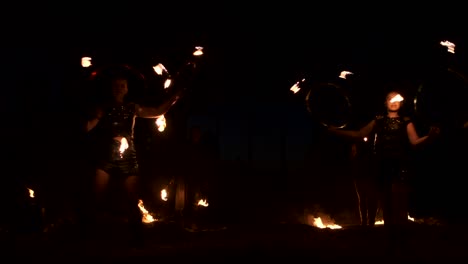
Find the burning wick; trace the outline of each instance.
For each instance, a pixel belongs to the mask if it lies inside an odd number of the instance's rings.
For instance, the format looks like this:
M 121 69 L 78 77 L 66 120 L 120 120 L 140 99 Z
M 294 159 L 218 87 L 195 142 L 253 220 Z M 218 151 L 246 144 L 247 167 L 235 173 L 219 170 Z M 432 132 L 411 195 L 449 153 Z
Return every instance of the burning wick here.
M 167 75 L 168 72 L 164 65 L 160 63 L 155 66 L 153 66 L 153 68 L 156 73 L 156 74 L 161 75 L 164 73 L 166 73 Z
M 168 200 L 168 196 L 167 191 L 166 189 L 162 189 L 160 193 L 161 193 L 161 198 L 163 201 L 167 201 Z
M 143 215 L 142 218 L 142 222 L 145 223 L 151 223 L 157 220 L 144 208 L 143 201 L 140 199 L 138 203 L 138 206 Z
M 295 94 L 300 91 L 301 87 L 300 89 L 300 83 L 304 82 L 305 80 L 305 78 L 303 79 L 302 80 L 295 83 L 290 89 L 290 91 L 291 91 Z
M 197 205 L 199 206 L 208 207 L 209 204 L 208 203 L 206 199 L 201 199 L 199 200 Z
M 166 120 L 164 115 L 162 115 L 158 117 L 155 122 L 159 132 L 163 132 L 165 130 L 166 126 Z
M 351 75 L 354 73 L 347 71 L 342 71 L 339 76 L 339 78 L 346 79 L 347 77 L 345 76 L 349 75 Z
M 203 47 L 197 46 L 196 45 L 195 50 L 193 53 L 194 56 L 199 56 L 203 55 Z
M 446 40 L 445 41 L 441 41 L 440 44 L 443 46 L 447 47 L 447 51 L 451 53 L 455 53 L 455 44 Z
M 122 158 L 123 154 L 128 147 L 129 147 L 128 142 L 124 136 L 121 140 L 121 141 L 119 150 Z
M 35 198 L 34 194 L 34 190 L 33 190 L 29 188 L 27 188 L 29 192 L 29 197 L 31 198 Z
M 390 103 L 399 102 L 403 101 L 405 99 L 399 94 L 395 95 L 395 96 L 391 98 Z
M 91 61 L 91 57 L 82 57 L 81 59 L 81 63 L 82 67 L 90 67 L 92 65 Z

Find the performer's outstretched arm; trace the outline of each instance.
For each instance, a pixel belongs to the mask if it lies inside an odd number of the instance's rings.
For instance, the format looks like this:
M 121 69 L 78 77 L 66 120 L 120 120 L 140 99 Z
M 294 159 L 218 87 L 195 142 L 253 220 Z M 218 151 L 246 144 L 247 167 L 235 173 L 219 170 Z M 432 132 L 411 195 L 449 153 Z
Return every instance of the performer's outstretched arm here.
M 375 120 L 372 120 L 365 126 L 358 130 L 344 130 L 334 127 L 330 127 L 329 126 L 328 131 L 338 136 L 354 140 L 359 140 L 369 135 L 372 131 L 375 125 Z
M 156 107 L 149 107 L 136 104 L 136 116 L 144 118 L 157 118 L 163 115 L 168 112 L 171 107 L 180 99 L 182 95 L 182 90 L 174 95 L 168 100 L 166 101 L 162 104 Z

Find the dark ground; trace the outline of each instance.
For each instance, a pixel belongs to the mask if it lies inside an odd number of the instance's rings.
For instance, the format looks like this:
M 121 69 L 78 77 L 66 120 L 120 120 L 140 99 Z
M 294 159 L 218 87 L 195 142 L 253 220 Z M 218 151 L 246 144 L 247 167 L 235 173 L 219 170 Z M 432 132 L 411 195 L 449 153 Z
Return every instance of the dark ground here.
M 398 256 L 392 256 L 387 254 L 385 234 L 382 225 L 370 230 L 364 230 L 355 226 L 345 226 L 339 230 L 324 229 L 298 224 L 281 224 L 277 223 L 228 225 L 225 229 L 215 231 L 197 232 L 186 231 L 174 223 L 156 222 L 145 226 L 145 245 L 139 249 L 128 246 L 125 228 L 122 224 L 109 222 L 107 226 L 101 229 L 102 233 L 90 239 L 80 239 L 80 235 L 70 226 L 65 225 L 48 233 L 30 233 L 20 234 L 15 238 L 7 237 L 4 232 L 1 239 L 5 244 L 2 249 L 13 255 L 9 262 L 21 261 L 25 259 L 36 262 L 41 261 L 67 263 L 83 263 L 95 260 L 105 263 L 121 262 L 134 263 L 145 261 L 152 263 L 164 261 L 175 262 L 213 262 L 220 263 L 232 260 L 250 260 L 275 261 L 284 258 L 290 261 L 296 259 L 313 263 L 355 261 L 362 263 L 394 263 L 395 261 L 460 263 L 467 260 L 468 230 L 467 226 L 426 225 L 428 224 L 411 223 L 406 250 Z

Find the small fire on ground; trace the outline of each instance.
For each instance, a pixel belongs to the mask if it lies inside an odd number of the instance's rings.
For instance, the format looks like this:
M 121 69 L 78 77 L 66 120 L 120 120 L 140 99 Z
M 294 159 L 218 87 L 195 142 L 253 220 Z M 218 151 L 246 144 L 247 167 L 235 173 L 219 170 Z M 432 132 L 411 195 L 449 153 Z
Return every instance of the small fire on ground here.
M 384 224 L 384 220 L 377 220 L 375 223 L 375 225 L 382 225 Z M 413 222 L 415 222 L 415 219 L 408 214 L 407 219 Z
M 143 204 L 143 201 L 140 199 L 138 203 L 138 206 L 140 210 L 141 211 L 143 216 L 142 217 L 142 222 L 148 224 L 157 221 L 150 212 L 146 209 L 145 208 Z
M 325 228 L 334 229 L 339 229 L 343 228 L 341 226 L 334 223 L 332 219 L 323 219 L 320 217 L 316 217 L 312 215 L 308 214 L 310 215 L 307 215 L 307 224 L 309 225 L 323 229 Z
M 320 217 L 316 217 L 312 215 L 308 215 L 307 218 L 307 224 L 308 224 L 315 227 L 323 229 L 327 228 L 332 229 L 343 229 L 341 228 L 343 227 L 332 222 L 334 221 L 330 219 L 323 219 Z M 381 220 L 377 220 L 374 225 L 383 225 L 385 221 Z M 408 214 L 408 220 L 415 222 L 415 219 Z

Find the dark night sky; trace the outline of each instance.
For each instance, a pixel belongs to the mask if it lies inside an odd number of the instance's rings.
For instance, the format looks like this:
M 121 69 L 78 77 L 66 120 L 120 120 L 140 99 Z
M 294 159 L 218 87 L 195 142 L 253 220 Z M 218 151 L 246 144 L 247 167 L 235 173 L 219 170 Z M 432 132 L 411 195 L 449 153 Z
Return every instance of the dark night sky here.
M 251 117 L 254 124 L 254 159 L 270 161 L 280 159 L 280 120 L 287 120 L 288 158 L 301 160 L 313 138 L 315 124 L 307 114 L 302 100 L 292 96 L 288 88 L 303 76 L 324 81 L 335 80 L 341 70 L 352 70 L 365 85 L 357 89 L 361 102 L 377 111 L 374 99 L 379 100 L 381 81 L 404 79 L 416 84 L 425 78 L 427 70 L 443 66 L 448 55 L 438 44 L 443 38 L 457 43 L 457 63 L 465 58 L 466 39 L 455 8 L 444 10 L 437 6 L 416 10 L 395 6 L 385 9 L 375 7 L 345 6 L 333 4 L 312 6 L 285 5 L 244 6 L 239 4 L 212 6 L 202 3 L 195 5 L 161 3 L 149 4 L 122 1 L 122 3 L 102 6 L 88 5 L 84 2 L 66 5 L 44 3 L 39 6 L 32 6 L 27 10 L 16 10 L 20 15 L 10 23 L 18 25 L 8 30 L 12 41 L 5 53 L 12 63 L 11 88 L 20 83 L 17 90 L 10 90 L 13 100 L 8 101 L 5 111 L 12 111 L 17 104 L 32 101 L 38 105 L 58 105 L 67 83 L 81 74 L 79 59 L 85 55 L 92 56 L 95 64 L 103 65 L 114 60 L 147 68 L 162 60 L 174 68 L 181 64 L 195 45 L 204 46 L 206 51 L 199 98 L 202 113 L 193 117 L 193 122 L 201 122 L 214 129 L 217 118 L 224 159 L 247 158 L 247 116 Z M 21 89 L 33 95 L 25 99 Z M 37 89 L 38 80 L 42 80 L 42 87 Z
M 290 183 L 291 196 L 301 189 L 308 194 L 312 189 L 331 197 L 330 191 L 345 199 L 336 199 L 335 203 L 352 202 L 348 197 L 354 196 L 352 187 L 331 176 L 330 170 L 338 169 L 334 162 L 327 163 L 325 159 L 339 159 L 345 145 L 324 136 L 317 122 L 307 113 L 302 95 L 293 95 L 288 89 L 303 77 L 315 81 L 336 81 L 340 70 L 350 70 L 356 74 L 352 85 L 344 84 L 346 90 L 351 92 L 356 123 L 368 121 L 383 105 L 384 86 L 388 82 L 403 82 L 409 88 L 405 90 L 411 110 L 411 98 L 421 83 L 431 83 L 435 73 L 451 64 L 462 73 L 467 73 L 468 43 L 464 9 L 453 5 L 411 6 L 382 2 L 377 5 L 344 4 L 332 2 L 298 5 L 282 2 L 278 4 L 211 3 L 193 2 L 189 5 L 178 1 L 142 3 L 135 1 L 120 1 L 104 4 L 84 1 L 42 2 L 10 4 L 2 10 L 10 16 L 2 16 L 2 64 L 6 81 L 2 86 L 1 110 L 8 127 L 1 130 L 1 136 L 8 139 L 5 148 L 19 157 L 32 160 L 24 170 L 34 172 L 46 156 L 33 147 L 41 146 L 60 159 L 62 154 L 58 150 L 71 144 L 68 131 L 61 128 L 76 112 L 74 99 L 83 95 L 74 83 L 87 74 L 80 64 L 81 56 L 91 56 L 95 67 L 119 62 L 148 70 L 156 63 L 163 62 L 172 71 L 185 61 L 196 44 L 205 47 L 202 68 L 188 103 L 192 107 L 189 122 L 218 133 L 222 160 L 247 160 L 249 156 L 248 137 L 250 130 L 252 158 L 256 167 L 277 172 L 282 166 L 282 152 L 290 162 L 290 169 L 303 176 L 298 185 L 296 175 L 286 181 L 280 177 L 269 181 L 281 190 Z M 423 164 L 417 180 L 423 183 L 420 193 L 426 207 L 447 210 L 446 202 L 461 206 L 463 189 L 459 182 L 465 157 L 456 153 L 466 153 L 467 137 L 453 127 L 455 123 L 452 114 L 468 119 L 466 104 L 466 90 L 462 93 L 442 81 L 442 85 L 423 86 L 438 103 L 426 105 L 429 110 L 416 123 L 422 135 L 434 120 L 441 122 L 445 133 L 441 140 L 427 151 L 419 152 L 418 164 Z M 438 43 L 447 39 L 457 45 L 455 55 L 448 54 Z M 260 176 L 257 187 L 265 189 L 269 188 Z M 282 151 L 282 135 L 286 135 L 286 151 Z M 50 148 L 48 140 L 56 141 L 60 147 Z M 442 114 L 434 114 L 434 109 L 443 109 Z M 441 199 L 435 194 L 450 193 Z M 25 166 L 20 158 L 19 166 Z M 241 179 L 237 184 L 244 186 Z

